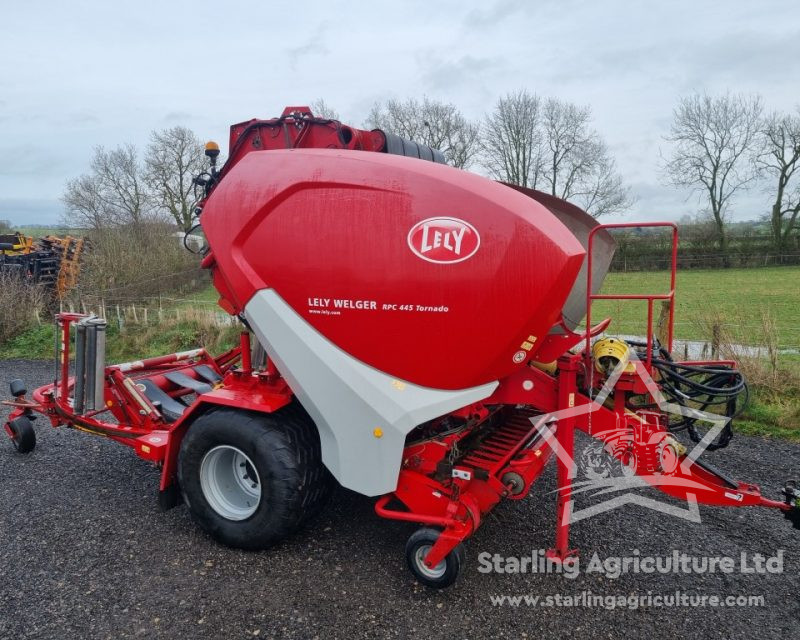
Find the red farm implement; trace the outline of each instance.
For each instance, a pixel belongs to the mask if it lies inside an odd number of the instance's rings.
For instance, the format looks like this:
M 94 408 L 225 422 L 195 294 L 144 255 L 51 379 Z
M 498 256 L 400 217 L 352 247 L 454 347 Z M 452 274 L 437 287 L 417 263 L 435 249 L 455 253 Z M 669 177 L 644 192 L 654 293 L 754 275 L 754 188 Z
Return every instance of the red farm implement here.
M 292 107 L 273 120 L 254 120 L 232 126 L 228 162 L 216 170 L 217 145 L 207 146 L 212 168 L 195 181 L 203 190 L 196 209 L 207 241 L 203 261 L 220 295 L 220 306 L 244 323 L 240 347 L 215 358 L 200 349 L 117 365 L 105 365 L 105 322 L 78 314 L 58 314 L 57 380 L 28 394 L 21 380 L 11 383 L 13 409 L 5 428 L 19 452 L 31 452 L 36 442 L 31 420 L 40 413 L 55 426 L 66 425 L 118 441 L 161 468 L 160 503 L 167 508 L 185 500 L 196 522 L 222 543 L 243 548 L 262 549 L 291 534 L 322 507 L 334 482 L 376 499 L 378 516 L 422 524 L 406 545 L 408 565 L 421 583 L 438 588 L 452 584 L 462 567 L 464 542 L 501 500 L 523 500 L 553 456 L 558 469 L 558 521 L 550 557 L 557 562 L 570 556 L 569 529 L 573 505 L 575 429 L 598 439 L 626 472 L 672 497 L 711 505 L 775 507 L 797 523 L 798 490 L 789 482 L 780 501 L 763 497 L 756 486 L 730 478 L 698 456 L 704 448 L 723 448 L 731 438 L 731 422 L 746 399 L 746 383 L 733 362 L 678 362 L 672 356 L 677 231 L 671 223 L 623 226 L 665 226 L 673 237 L 671 290 L 650 295 L 620 295 L 647 303 L 647 335 L 639 342 L 607 336 L 610 318 L 591 326 L 592 301 L 609 297 L 599 291 L 614 252 L 613 225 L 600 225 L 576 206 L 540 192 L 495 182 L 445 165 L 440 152 L 380 131 L 363 131 L 313 116 L 306 107 Z M 667 305 L 666 324 L 657 332 L 653 318 L 656 303 Z M 251 335 L 267 356 L 251 358 Z

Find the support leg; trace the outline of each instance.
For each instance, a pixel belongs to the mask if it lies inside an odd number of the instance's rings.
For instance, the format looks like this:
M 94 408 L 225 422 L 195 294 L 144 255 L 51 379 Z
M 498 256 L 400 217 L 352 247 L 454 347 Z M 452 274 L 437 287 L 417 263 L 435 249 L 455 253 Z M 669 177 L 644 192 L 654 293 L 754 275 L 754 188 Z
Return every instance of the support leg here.
M 556 438 L 560 451 L 556 457 L 557 471 L 557 515 L 555 547 L 547 551 L 547 557 L 560 561 L 577 554 L 577 550 L 569 549 L 569 532 L 572 507 L 572 479 L 574 471 L 574 441 L 575 417 L 567 415 L 558 420 Z M 572 359 L 559 361 L 558 400 L 558 410 L 563 411 L 575 407 L 577 363 Z

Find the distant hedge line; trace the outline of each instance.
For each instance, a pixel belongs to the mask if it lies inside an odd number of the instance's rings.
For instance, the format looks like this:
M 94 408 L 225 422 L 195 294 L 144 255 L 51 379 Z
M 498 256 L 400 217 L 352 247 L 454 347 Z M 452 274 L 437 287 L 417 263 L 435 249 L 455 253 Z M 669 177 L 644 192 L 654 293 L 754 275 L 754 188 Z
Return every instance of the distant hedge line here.
M 679 246 L 677 262 L 680 269 L 740 268 L 789 265 L 800 265 L 800 238 L 795 236 L 779 251 L 775 251 L 771 236 L 761 235 L 733 235 L 729 237 L 729 248 L 727 253 L 720 252 L 712 236 L 708 234 L 698 237 L 698 233 L 682 234 L 679 229 Z M 671 262 L 671 244 L 669 236 L 665 234 L 615 234 L 617 248 L 611 267 L 611 271 L 642 271 L 668 269 Z

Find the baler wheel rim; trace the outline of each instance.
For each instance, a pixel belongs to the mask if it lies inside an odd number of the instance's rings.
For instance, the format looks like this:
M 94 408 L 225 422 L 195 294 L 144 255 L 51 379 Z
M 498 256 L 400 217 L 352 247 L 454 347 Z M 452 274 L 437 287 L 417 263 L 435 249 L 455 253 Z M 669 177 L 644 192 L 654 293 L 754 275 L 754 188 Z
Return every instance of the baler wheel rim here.
M 442 578 L 447 569 L 447 563 L 444 558 L 437 566 L 432 568 L 427 566 L 424 561 L 425 558 L 433 545 L 428 544 L 417 547 L 414 557 L 414 561 L 419 572 L 429 578 L 437 580 Z
M 415 532 L 409 539 L 406 545 L 406 558 L 408 566 L 415 578 L 422 584 L 428 587 L 439 589 L 452 585 L 457 579 L 465 562 L 464 546 L 459 543 L 436 567 L 430 568 L 423 562 L 426 556 L 441 534 L 439 530 L 428 527 L 423 527 Z
M 224 518 L 235 521 L 245 520 L 253 515 L 258 508 L 261 499 L 262 487 L 259 475 L 253 462 L 243 451 L 231 445 L 219 445 L 209 450 L 204 456 L 200 468 L 200 483 L 202 492 L 208 503 L 215 512 Z

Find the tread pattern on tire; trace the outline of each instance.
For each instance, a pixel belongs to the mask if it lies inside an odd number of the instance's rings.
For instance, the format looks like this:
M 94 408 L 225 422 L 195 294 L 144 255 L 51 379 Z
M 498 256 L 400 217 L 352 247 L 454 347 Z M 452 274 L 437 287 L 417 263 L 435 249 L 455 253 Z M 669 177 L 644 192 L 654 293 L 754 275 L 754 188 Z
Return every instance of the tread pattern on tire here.
M 13 420 L 8 423 L 15 435 L 13 441 L 13 445 L 18 452 L 25 454 L 32 452 L 36 445 L 36 440 L 35 431 L 31 422 L 27 416 L 23 415 Z
M 302 407 L 296 401 L 274 413 L 268 414 L 222 407 L 212 409 L 197 418 L 188 430 L 181 447 L 179 467 L 179 481 L 193 517 L 202 528 L 224 544 L 245 549 L 263 549 L 290 535 L 318 513 L 326 503 L 333 488 L 333 479 L 321 460 L 321 450 L 316 426 Z M 213 443 L 225 443 L 226 432 L 231 439 L 230 444 L 240 443 L 254 451 L 265 452 L 270 461 L 268 472 L 281 474 L 262 478 L 262 499 L 270 503 L 261 506 L 251 518 L 238 522 L 226 520 L 214 512 L 202 496 L 197 477 L 202 453 Z

